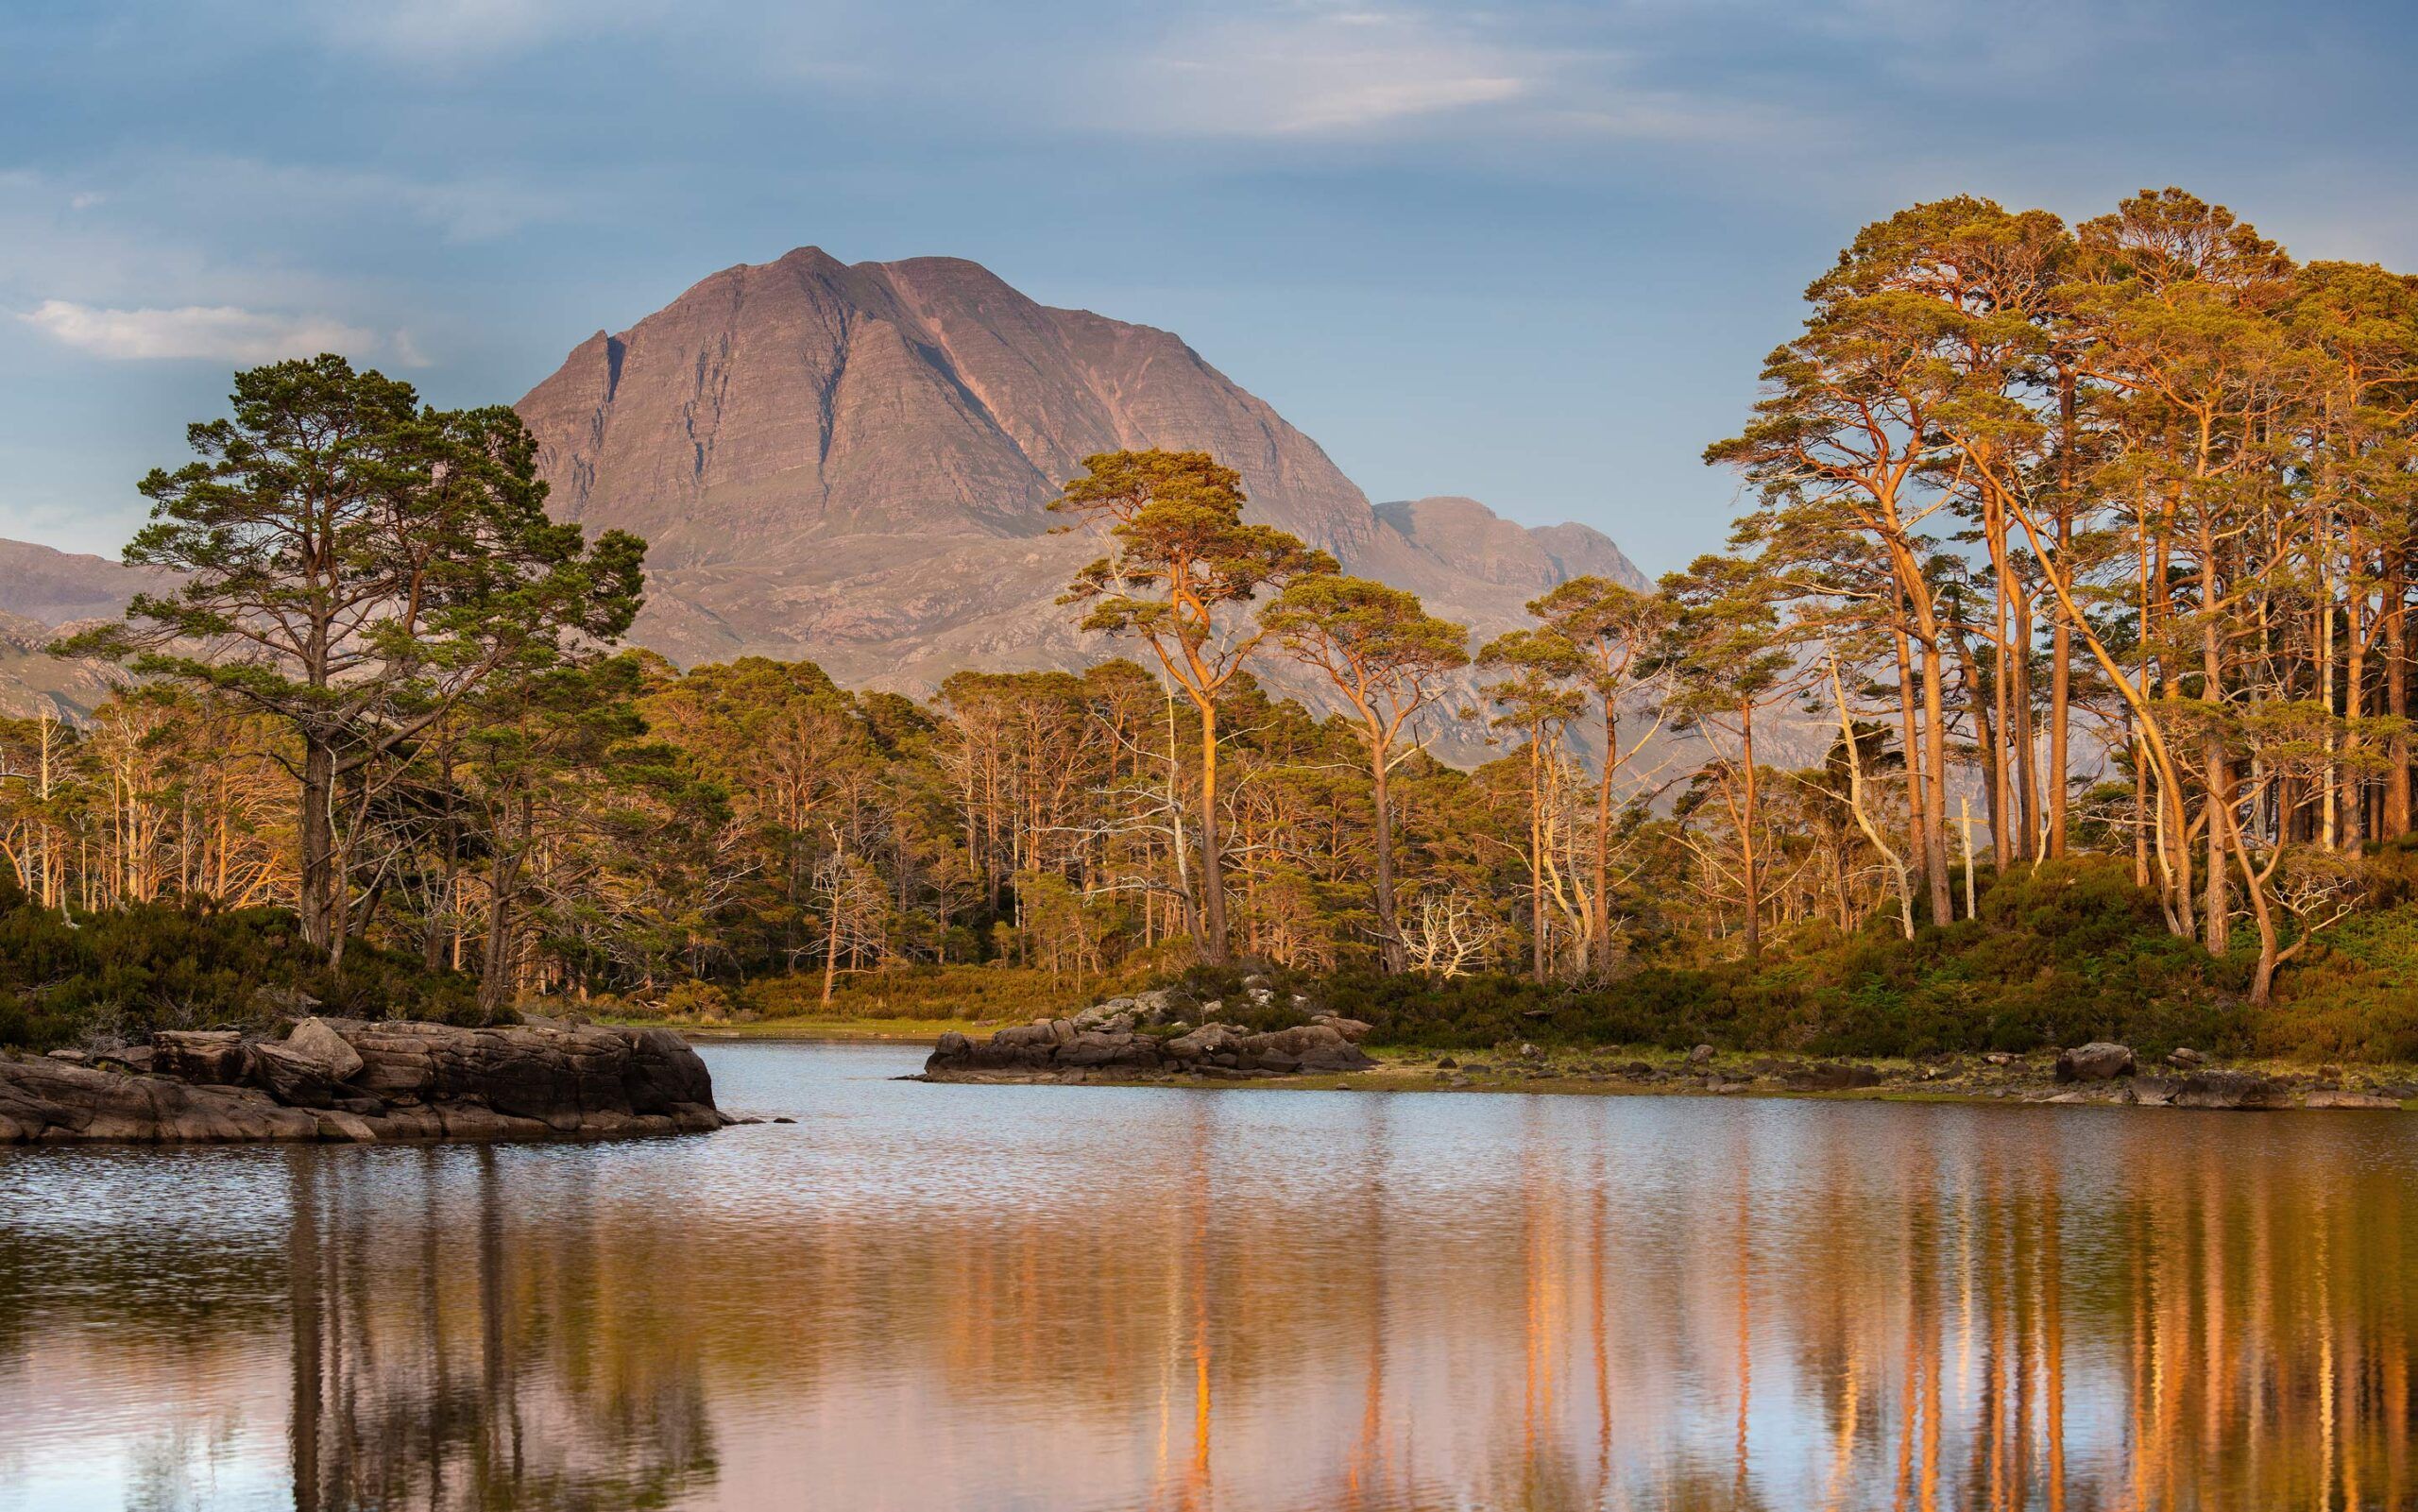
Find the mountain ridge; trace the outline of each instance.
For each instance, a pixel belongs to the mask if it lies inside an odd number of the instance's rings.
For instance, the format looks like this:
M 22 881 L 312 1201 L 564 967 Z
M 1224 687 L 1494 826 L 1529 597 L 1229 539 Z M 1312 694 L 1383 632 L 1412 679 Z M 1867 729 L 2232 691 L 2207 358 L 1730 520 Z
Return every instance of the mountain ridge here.
M 561 518 L 633 530 L 649 538 L 653 598 L 636 637 L 685 662 L 753 654 L 812 657 L 843 681 L 924 692 L 959 666 L 1076 667 L 1112 652 L 1077 633 L 1053 602 L 1071 573 L 1101 548 L 1095 533 L 1067 529 L 1046 507 L 1087 454 L 1123 449 L 1205 450 L 1243 474 L 1249 518 L 1286 529 L 1335 554 L 1347 569 L 1409 588 L 1482 632 L 1513 624 L 1524 601 L 1571 574 L 1567 561 L 1643 583 L 1614 543 L 1582 525 L 1532 533 L 1470 501 L 1388 517 L 1309 438 L 1171 331 L 1032 301 L 979 263 L 946 257 L 848 264 L 810 246 L 768 263 L 723 268 L 621 332 L 597 331 L 520 401 Z

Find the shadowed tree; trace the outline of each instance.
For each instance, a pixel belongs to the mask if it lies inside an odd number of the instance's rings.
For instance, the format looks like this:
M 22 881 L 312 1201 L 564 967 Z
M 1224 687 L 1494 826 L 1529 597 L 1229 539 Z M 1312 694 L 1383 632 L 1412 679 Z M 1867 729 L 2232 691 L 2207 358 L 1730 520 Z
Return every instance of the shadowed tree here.
M 1050 508 L 1107 519 L 1119 551 L 1084 568 L 1059 602 L 1089 604 L 1081 629 L 1140 638 L 1150 647 L 1166 675 L 1183 690 L 1200 717 L 1201 897 L 1199 948 L 1205 960 L 1222 964 L 1229 951 L 1218 802 L 1218 698 L 1269 632 L 1239 619 L 1235 607 L 1295 577 L 1336 571 L 1333 557 L 1273 527 L 1243 523 L 1240 475 L 1204 453 L 1151 450 L 1095 454 Z
M 558 865 L 569 871 L 567 838 L 591 828 L 591 815 L 622 800 L 619 789 L 637 784 L 655 770 L 634 746 L 647 729 L 636 705 L 644 669 L 637 658 L 626 654 L 594 663 L 541 665 L 525 675 L 503 675 L 460 707 L 462 728 L 454 736 L 456 789 L 485 841 L 487 914 L 480 970 L 480 1004 L 491 1022 L 512 1004 L 519 975 L 519 931 L 525 902 L 540 884 L 534 864 L 541 848 L 556 851 Z
M 1261 617 L 1262 625 L 1278 637 L 1288 655 L 1322 672 L 1350 705 L 1355 720 L 1351 727 L 1369 758 L 1374 816 L 1375 894 L 1383 968 L 1399 973 L 1406 962 L 1397 909 L 1390 778 L 1393 768 L 1419 747 L 1402 740 L 1406 724 L 1442 691 L 1446 677 L 1468 665 L 1468 627 L 1427 614 L 1415 595 L 1361 578 L 1318 575 L 1296 580 Z
M 502 666 L 533 667 L 571 639 L 612 640 L 628 627 L 640 601 L 643 542 L 614 531 L 587 545 L 579 526 L 548 520 L 531 437 L 509 407 L 446 412 L 422 407 L 411 386 L 326 354 L 237 373 L 230 417 L 190 426 L 187 439 L 200 460 L 142 480 L 153 515 L 123 553 L 128 564 L 163 569 L 183 579 L 175 591 L 137 596 L 121 624 L 75 637 L 62 652 L 127 657 L 139 674 L 179 678 L 230 695 L 289 723 L 299 741 L 300 919 L 306 941 L 336 961 L 346 935 L 349 824 L 338 824 L 336 806 L 348 784 L 366 799 L 378 769 Z

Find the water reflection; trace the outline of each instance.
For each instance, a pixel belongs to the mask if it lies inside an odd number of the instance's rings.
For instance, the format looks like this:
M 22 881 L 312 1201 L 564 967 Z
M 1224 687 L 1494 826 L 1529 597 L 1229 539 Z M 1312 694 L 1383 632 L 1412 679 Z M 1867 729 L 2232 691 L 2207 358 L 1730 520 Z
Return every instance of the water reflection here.
M 2169 1508 L 2224 1505 L 2401 1506 L 2411 1503 L 2408 1199 L 2418 1167 L 2399 1118 L 2361 1115 L 2225 1116 L 2147 1111 L 930 1087 L 882 1080 L 911 1058 L 896 1050 L 749 1045 L 713 1054 L 725 1102 L 801 1119 L 699 1139 L 598 1147 L 26 1152 L 0 1157 L 0 1508 L 1253 1507 Z

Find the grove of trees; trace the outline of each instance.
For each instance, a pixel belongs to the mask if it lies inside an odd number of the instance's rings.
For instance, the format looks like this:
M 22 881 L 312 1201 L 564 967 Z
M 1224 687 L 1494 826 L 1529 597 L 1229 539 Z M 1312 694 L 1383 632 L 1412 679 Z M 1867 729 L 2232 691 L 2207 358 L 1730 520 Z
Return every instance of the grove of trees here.
M 2078 224 L 1960 196 L 1867 226 L 1807 290 L 1805 321 L 1764 363 L 1760 399 L 1706 460 L 1736 470 L 1751 500 L 1729 546 L 1647 589 L 1579 578 L 1531 603 L 1532 623 L 1487 642 L 1271 527 L 1247 523 L 1239 476 L 1195 451 L 1093 456 L 1062 506 L 1103 524 L 1110 548 L 1062 602 L 1132 654 L 1079 671 L 961 671 L 927 701 L 837 687 L 812 665 L 751 659 L 685 671 L 616 644 L 638 606 L 642 544 L 547 520 L 528 439 L 509 410 L 430 411 L 405 386 L 327 357 L 239 375 L 232 418 L 193 428 L 196 462 L 144 481 L 156 511 L 128 557 L 179 574 L 119 627 L 64 649 L 126 657 L 142 679 L 86 723 L 0 722 L 0 854 L 38 907 L 83 910 L 160 898 L 291 907 L 332 960 L 356 936 L 478 974 L 493 1009 L 534 992 L 657 992 L 682 980 L 844 975 L 894 963 L 1007 960 L 1070 977 L 1245 955 L 1303 969 L 1608 981 L 1647 960 L 1757 960 L 1813 938 L 1904 937 L 1974 912 L 1977 880 L 2090 854 L 2125 868 L 2172 935 L 2244 963 L 2253 1001 L 2328 927 L 2376 896 L 2374 868 L 2412 833 L 2409 613 L 2418 540 L 2418 279 L 2362 264 L 2299 263 L 2223 209 L 2167 189 Z M 1452 722 L 1486 729 L 1493 758 L 1461 771 L 1429 751 Z

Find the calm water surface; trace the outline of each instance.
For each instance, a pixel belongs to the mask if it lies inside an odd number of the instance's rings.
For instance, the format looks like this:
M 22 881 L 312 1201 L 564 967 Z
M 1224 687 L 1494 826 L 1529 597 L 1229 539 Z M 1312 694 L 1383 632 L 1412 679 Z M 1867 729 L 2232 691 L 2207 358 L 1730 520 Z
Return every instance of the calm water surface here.
M 913 1048 L 746 1045 L 707 1048 L 724 1106 L 799 1119 L 702 1137 L 592 1147 L 44 1150 L 0 1154 L 0 1508 L 712 1508 L 2404 1507 L 2418 1500 L 2410 1372 L 2418 1125 L 2392 1116 L 1710 1100 L 931 1086 L 889 1080 L 921 1057 Z

